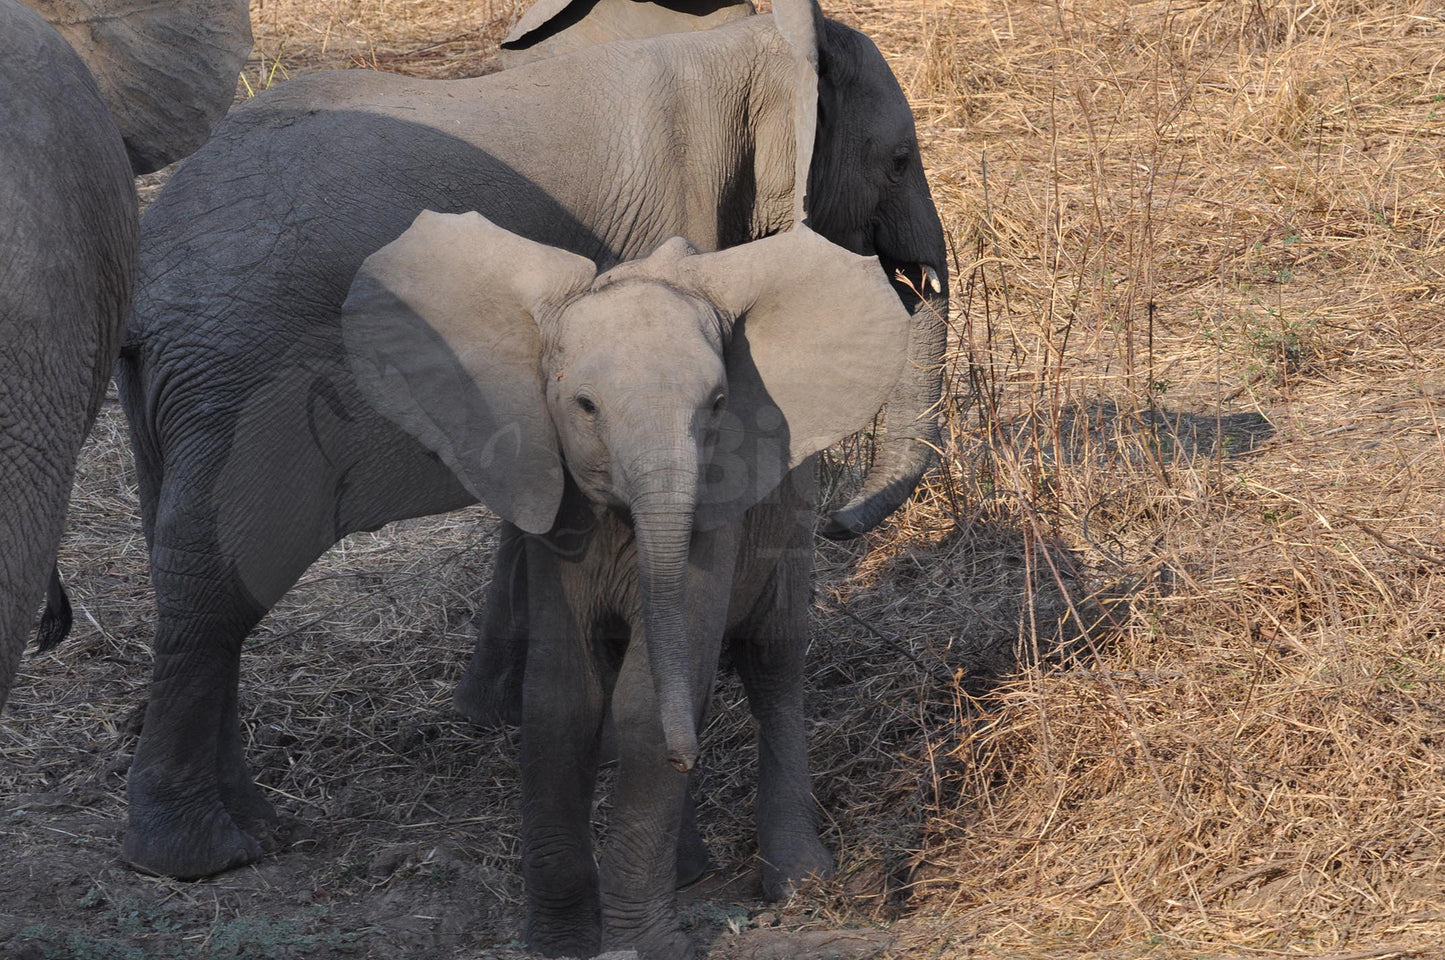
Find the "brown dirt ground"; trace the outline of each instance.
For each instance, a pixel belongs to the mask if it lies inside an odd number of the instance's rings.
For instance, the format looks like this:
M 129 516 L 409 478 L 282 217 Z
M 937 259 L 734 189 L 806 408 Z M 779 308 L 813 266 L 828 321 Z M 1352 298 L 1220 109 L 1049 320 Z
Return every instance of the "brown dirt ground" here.
M 1058 0 L 831 0 L 824 8 L 877 39 L 917 109 L 922 145 L 956 259 L 947 457 L 920 499 L 864 543 L 821 544 L 809 693 L 816 790 L 840 876 L 779 906 L 760 903 L 749 823 L 754 755 L 740 689 L 725 679 L 706 739 L 700 819 L 719 871 L 685 898 L 684 911 L 713 958 L 852 957 L 1182 958 L 1438 956 L 1445 937 L 1445 409 L 1445 12 L 1435 0 Z M 481 510 L 410 522 L 346 540 L 318 563 L 249 641 L 241 705 L 254 773 L 289 819 L 291 845 L 257 865 L 200 884 L 141 877 L 117 861 L 126 771 L 146 693 L 151 602 L 123 420 L 110 402 L 83 454 L 62 562 L 77 606 L 73 639 L 26 662 L 0 736 L 0 958 L 522 957 L 512 741 L 461 723 L 447 711 L 488 573 L 491 522 Z M 256 0 L 256 43 L 239 95 L 314 68 L 363 65 L 436 77 L 482 73 L 516 5 L 510 0 Z M 846 489 L 861 451 L 840 448 L 827 477 Z

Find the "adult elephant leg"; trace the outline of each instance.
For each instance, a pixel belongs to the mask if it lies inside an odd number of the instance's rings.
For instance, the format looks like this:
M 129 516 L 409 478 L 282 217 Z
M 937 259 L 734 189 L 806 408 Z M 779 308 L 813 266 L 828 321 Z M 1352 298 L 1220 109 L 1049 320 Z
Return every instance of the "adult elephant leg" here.
M 266 611 L 247 594 L 232 565 L 215 554 L 170 546 L 168 517 L 162 514 L 156 533 L 157 542 L 152 551 L 152 576 L 157 598 L 157 629 L 150 699 L 128 782 L 129 822 L 121 854 L 126 861 L 147 872 L 189 879 L 206 876 L 259 859 L 264 851 L 263 839 L 248 832 L 224 801 L 222 780 L 226 780 L 234 797 L 237 780 L 250 778 L 243 766 L 236 771 L 234 751 L 227 742 L 233 724 L 239 737 L 235 690 L 242 641 Z
M 488 729 L 519 724 L 522 714 L 522 693 L 527 652 L 527 615 L 526 562 L 522 531 L 503 520 L 498 527 L 499 543 L 486 599 L 483 621 L 465 674 L 454 694 L 453 707 L 471 722 Z
M 193 461 L 166 464 L 153 533 L 151 564 L 157 607 L 154 674 L 145 721 L 128 782 L 129 824 L 122 851 L 125 859 L 145 871 L 185 878 L 205 876 L 258 859 L 273 843 L 274 812 L 252 780 L 244 760 L 237 696 L 240 651 L 244 640 L 265 613 L 338 535 L 324 497 L 326 466 L 303 424 L 293 436 L 271 431 L 278 456 L 264 456 L 252 423 L 242 421 L 229 446 L 194 436 L 187 448 L 212 452 Z
M 279 820 L 276 810 L 252 778 L 244 757 L 244 738 L 239 716 L 239 658 L 234 658 L 235 671 L 229 679 L 228 702 L 222 711 L 217 757 L 217 780 L 222 802 L 238 827 L 260 843 L 265 853 L 276 849 L 276 830 Z
M 605 697 L 602 675 L 558 581 L 555 561 L 545 556 L 528 557 L 532 622 L 536 625 L 535 640 L 527 650 L 531 661 L 525 676 L 522 710 L 521 771 L 523 866 L 527 905 L 524 936 L 529 948 L 549 956 L 591 956 L 597 953 L 601 938 L 597 868 L 592 849 L 590 818 Z

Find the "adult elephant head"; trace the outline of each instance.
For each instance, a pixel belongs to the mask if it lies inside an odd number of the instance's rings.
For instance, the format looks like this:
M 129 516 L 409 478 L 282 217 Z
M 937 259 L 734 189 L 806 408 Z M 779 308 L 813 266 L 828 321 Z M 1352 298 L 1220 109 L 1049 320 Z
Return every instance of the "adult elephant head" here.
M 500 54 L 503 66 L 508 68 L 602 42 L 708 29 L 753 14 L 755 10 L 750 0 L 541 0 L 525 12 L 501 44 Z
M 25 0 L 59 32 L 87 65 L 120 132 L 135 174 L 151 172 L 193 152 L 205 141 L 213 124 L 225 113 L 234 98 L 238 74 L 252 46 L 248 4 L 242 0 L 194 0 L 142 3 L 124 0 Z
M 943 232 L 923 168 L 911 108 L 886 61 L 866 35 L 825 18 L 814 0 L 779 0 L 773 4 L 776 25 L 795 53 L 795 214 L 828 239 L 856 253 L 878 257 L 912 319 L 909 364 L 887 403 L 887 429 L 863 486 L 851 502 L 831 515 L 822 532 L 836 539 L 850 538 L 873 527 L 905 501 L 932 462 L 940 439 L 937 419 L 948 311 L 948 279 Z
M 35 11 L 12 0 L 0 0 L 0 250 L 0 477 L 0 701 L 3 708 L 49 574 L 50 601 L 39 639 L 43 648 L 61 640 L 69 626 L 69 610 L 53 558 L 62 531 L 76 455 L 102 400 L 130 304 L 138 232 L 133 173 L 148 172 L 197 148 L 232 101 L 236 76 L 251 43 L 245 0 L 136 3 L 68 1 L 37 3 Z
M 822 532 L 839 540 L 866 532 L 903 503 L 931 463 L 939 441 L 937 418 L 948 305 L 948 281 L 943 233 L 922 166 L 911 109 L 888 64 L 866 35 L 825 18 L 816 0 L 774 0 L 772 18 L 794 57 L 790 73 L 778 76 L 778 60 L 768 57 L 750 79 L 759 115 L 769 111 L 771 97 L 791 89 L 793 122 L 780 126 L 793 137 L 780 136 L 776 124 L 759 123 L 758 161 L 763 168 L 782 164 L 795 172 L 793 222 L 803 218 L 820 234 L 855 253 L 879 257 L 914 319 L 910 365 L 888 404 L 888 427 L 865 483 L 853 500 L 830 517 Z M 510 66 L 602 41 L 703 29 L 752 13 L 751 4 L 706 0 L 543 0 L 529 9 L 503 44 L 504 62 Z M 751 198 L 744 183 L 734 201 L 762 203 L 767 184 L 754 185 Z M 809 202 L 801 205 L 805 185 Z

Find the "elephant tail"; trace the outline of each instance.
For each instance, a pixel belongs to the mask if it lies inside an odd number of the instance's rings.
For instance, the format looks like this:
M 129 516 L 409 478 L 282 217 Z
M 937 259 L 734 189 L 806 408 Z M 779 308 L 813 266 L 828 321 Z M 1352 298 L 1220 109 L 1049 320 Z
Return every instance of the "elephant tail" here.
M 114 368 L 114 377 L 120 402 L 126 416 L 135 463 L 143 532 L 148 546 L 152 543 L 161 484 L 163 459 L 150 411 L 141 356 L 142 348 L 140 340 L 132 330 L 128 334 Z
M 46 606 L 37 630 L 36 643 L 37 652 L 44 652 L 56 646 L 68 636 L 73 622 L 73 615 L 70 601 L 60 576 L 58 565 L 53 565 L 47 596 Z

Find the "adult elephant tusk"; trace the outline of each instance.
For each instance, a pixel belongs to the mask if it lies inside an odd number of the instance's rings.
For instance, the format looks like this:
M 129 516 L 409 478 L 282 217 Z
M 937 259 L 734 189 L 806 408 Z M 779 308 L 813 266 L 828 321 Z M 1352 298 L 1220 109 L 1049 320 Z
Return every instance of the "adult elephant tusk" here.
M 935 293 L 941 293 L 943 288 L 937 269 L 924 263 L 923 268 L 925 279 L 924 281 L 925 293 L 931 291 Z

